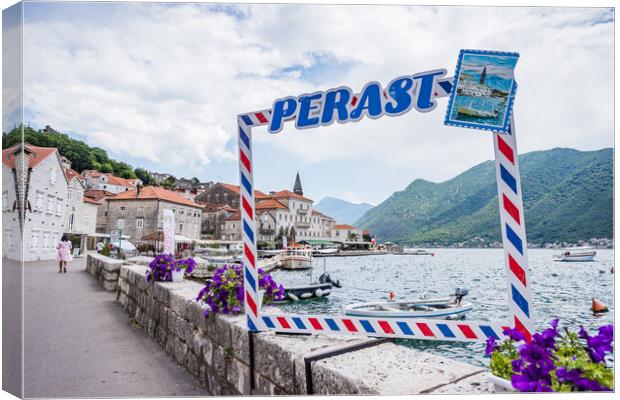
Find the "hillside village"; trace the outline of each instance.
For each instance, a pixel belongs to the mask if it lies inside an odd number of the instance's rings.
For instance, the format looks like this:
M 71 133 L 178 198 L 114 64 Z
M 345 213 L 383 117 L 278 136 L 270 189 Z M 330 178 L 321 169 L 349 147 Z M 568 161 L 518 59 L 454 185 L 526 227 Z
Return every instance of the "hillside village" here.
M 177 179 L 168 174 L 151 173 L 154 183 L 147 185 L 139 178 L 122 178 L 111 173 L 88 169 L 78 172 L 72 168 L 72 160 L 61 155 L 57 148 L 18 143 L 3 150 L 3 249 L 6 257 L 23 261 L 50 260 L 56 258 L 56 246 L 63 234 L 67 234 L 74 244 L 76 255 L 97 248 L 98 243 L 109 243 L 112 231 L 120 231 L 121 241 L 128 241 L 139 249 L 162 247 L 163 209 L 171 209 L 175 215 L 175 240 L 178 244 L 233 245 L 241 241 L 241 226 L 239 204 L 239 187 L 229 183 Z M 338 221 L 313 209 L 314 201 L 304 195 L 300 177 L 298 173 L 292 190 L 263 192 L 256 191 L 256 218 L 259 248 L 271 248 L 282 245 L 283 237 L 289 242 L 300 242 L 317 246 L 326 244 L 344 247 L 367 248 L 371 245 L 369 233 Z M 159 185 L 165 180 L 169 189 Z M 23 237 L 23 245 L 18 241 Z

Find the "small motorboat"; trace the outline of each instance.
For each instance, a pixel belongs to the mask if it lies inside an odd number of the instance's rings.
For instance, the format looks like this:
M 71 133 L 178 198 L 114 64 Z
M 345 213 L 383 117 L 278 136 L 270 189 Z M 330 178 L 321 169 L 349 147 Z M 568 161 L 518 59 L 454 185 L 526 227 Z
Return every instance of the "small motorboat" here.
M 316 256 L 323 256 L 336 254 L 339 250 L 338 248 L 326 248 L 324 249 L 316 249 L 313 251 L 313 255 Z
M 312 268 L 312 248 L 309 246 L 304 246 L 297 244 L 292 244 L 294 245 L 287 246 L 285 250 L 281 255 L 280 260 L 282 263 L 282 268 L 289 270 L 301 270 L 308 269 Z
M 403 250 L 403 254 L 410 255 L 427 255 L 434 256 L 435 254 L 436 253 L 429 252 L 423 249 L 408 248 L 404 248 Z
M 445 298 L 393 301 L 383 302 L 373 302 L 352 304 L 343 307 L 343 311 L 344 315 L 360 317 L 368 317 L 394 319 L 423 318 L 453 320 L 459 320 L 465 318 L 465 314 L 473 310 L 473 306 L 470 302 L 463 301 L 463 297 L 467 295 L 468 290 L 463 288 L 458 288 L 452 296 Z
M 596 252 L 594 248 L 587 246 L 578 247 L 568 248 L 564 249 L 561 254 L 553 255 L 554 261 L 575 262 L 581 262 L 594 261 L 594 257 L 596 256 Z
M 339 280 L 333 281 L 330 276 L 326 271 L 325 259 L 324 259 L 323 266 L 324 272 L 320 276 L 317 282 L 312 282 L 312 275 L 310 270 L 310 282 L 308 285 L 304 285 L 289 287 L 285 287 L 284 295 L 281 301 L 287 301 L 285 300 L 295 301 L 307 299 L 318 298 L 324 297 L 329 295 L 334 287 L 338 288 L 342 287 Z

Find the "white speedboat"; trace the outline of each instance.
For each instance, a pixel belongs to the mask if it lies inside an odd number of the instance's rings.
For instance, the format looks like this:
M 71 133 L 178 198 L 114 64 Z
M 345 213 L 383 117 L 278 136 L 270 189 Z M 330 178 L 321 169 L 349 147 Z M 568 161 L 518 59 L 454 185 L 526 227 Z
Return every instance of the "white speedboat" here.
M 596 256 L 596 252 L 593 247 L 585 246 L 580 247 L 576 247 L 563 249 L 561 254 L 554 255 L 554 261 L 577 262 L 581 262 L 594 261 L 594 257 Z
M 467 289 L 458 289 L 454 296 L 443 298 L 379 302 L 359 303 L 348 305 L 343 307 L 343 313 L 349 316 L 394 319 L 423 318 L 453 320 L 457 320 L 465 318 L 465 314 L 473 310 L 473 304 L 462 300 L 467 293 Z
M 290 270 L 299 270 L 308 269 L 312 268 L 312 249 L 310 246 L 292 245 L 287 247 L 280 257 L 280 261 L 282 262 L 282 268 Z
M 403 250 L 403 254 L 412 255 L 427 255 L 434 256 L 434 253 L 426 251 L 427 250 L 422 249 L 408 248 L 404 248 Z
M 337 248 L 326 248 L 324 249 L 315 249 L 314 252 L 315 254 L 320 255 L 331 255 L 336 253 L 340 250 Z

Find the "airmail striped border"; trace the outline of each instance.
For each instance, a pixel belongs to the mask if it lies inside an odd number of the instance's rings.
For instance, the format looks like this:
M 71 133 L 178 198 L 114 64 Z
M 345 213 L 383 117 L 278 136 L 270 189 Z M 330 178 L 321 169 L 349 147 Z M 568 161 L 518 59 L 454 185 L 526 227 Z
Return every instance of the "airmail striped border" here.
M 245 312 L 248 329 L 252 331 L 271 331 L 287 333 L 337 333 L 381 337 L 470 342 L 485 341 L 490 337 L 502 339 L 505 328 L 517 327 L 529 340 L 535 329 L 530 286 L 527 274 L 528 262 L 522 197 L 513 117 L 507 134 L 493 133 L 495 160 L 507 282 L 508 304 L 510 321 L 502 323 L 479 321 L 450 321 L 431 319 L 418 319 L 404 318 L 400 320 L 329 315 L 262 314 L 258 304 L 258 275 L 257 266 L 255 205 L 252 154 L 252 128 L 268 124 L 272 115 L 269 109 L 238 115 L 241 222 L 242 226 L 245 299 Z M 452 78 L 444 78 L 437 82 L 434 92 L 436 98 L 449 97 Z

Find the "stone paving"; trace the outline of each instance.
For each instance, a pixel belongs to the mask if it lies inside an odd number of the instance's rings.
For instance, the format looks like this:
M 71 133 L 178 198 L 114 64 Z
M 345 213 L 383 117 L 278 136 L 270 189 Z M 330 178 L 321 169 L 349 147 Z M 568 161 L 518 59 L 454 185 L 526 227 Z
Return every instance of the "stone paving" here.
M 191 375 L 177 365 L 175 361 L 139 328 L 129 323 L 128 316 L 115 301 L 115 294 L 106 291 L 85 271 L 86 257 L 77 259 L 69 264 L 68 273 L 59 274 L 56 261 L 29 262 L 25 264 L 24 275 L 25 298 L 24 303 L 24 374 L 24 397 L 113 397 L 204 396 L 210 394 Z

